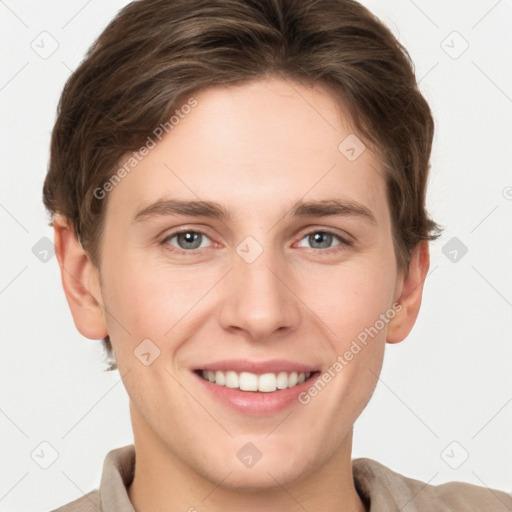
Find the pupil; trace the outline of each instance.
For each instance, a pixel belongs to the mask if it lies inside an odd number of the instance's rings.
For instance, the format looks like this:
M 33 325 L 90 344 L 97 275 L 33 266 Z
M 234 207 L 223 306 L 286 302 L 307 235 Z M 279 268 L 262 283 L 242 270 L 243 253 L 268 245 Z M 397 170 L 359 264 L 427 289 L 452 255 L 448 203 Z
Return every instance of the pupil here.
M 313 235 L 313 243 L 317 243 L 322 244 L 322 238 L 323 240 L 323 247 L 329 247 L 331 241 L 332 235 L 328 233 L 322 232 L 318 232 Z
M 197 241 L 198 240 L 200 235 L 197 233 L 189 232 L 185 232 L 187 233 L 183 233 L 179 236 L 181 236 L 186 246 L 186 248 L 198 248 L 200 245 L 200 241 L 198 244 Z

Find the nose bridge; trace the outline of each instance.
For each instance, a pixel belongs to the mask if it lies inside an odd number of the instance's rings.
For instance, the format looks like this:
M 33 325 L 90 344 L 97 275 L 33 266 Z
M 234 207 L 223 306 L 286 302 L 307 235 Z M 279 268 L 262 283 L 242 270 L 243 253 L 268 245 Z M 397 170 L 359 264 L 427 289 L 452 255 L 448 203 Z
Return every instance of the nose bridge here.
M 289 273 L 283 256 L 271 241 L 270 235 L 260 242 L 250 235 L 237 246 L 232 270 L 229 274 L 229 281 L 222 314 L 222 323 L 225 328 L 238 328 L 244 330 L 253 339 L 262 339 L 271 335 L 274 331 L 287 327 L 295 327 L 300 318 L 296 299 L 286 284 Z

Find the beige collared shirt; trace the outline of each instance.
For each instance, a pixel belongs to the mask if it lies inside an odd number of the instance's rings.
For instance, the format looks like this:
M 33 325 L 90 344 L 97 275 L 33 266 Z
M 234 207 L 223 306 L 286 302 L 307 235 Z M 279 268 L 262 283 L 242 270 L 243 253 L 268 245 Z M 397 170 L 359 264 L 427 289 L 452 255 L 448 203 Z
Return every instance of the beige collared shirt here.
M 355 486 L 370 512 L 508 512 L 512 512 L 512 497 L 505 492 L 460 482 L 452 482 L 436 486 L 402 476 L 376 461 L 364 457 L 352 460 Z M 134 444 L 109 451 L 105 459 L 99 490 L 95 490 L 72 502 L 53 512 L 135 512 L 128 496 L 127 489 L 133 479 L 135 460 Z

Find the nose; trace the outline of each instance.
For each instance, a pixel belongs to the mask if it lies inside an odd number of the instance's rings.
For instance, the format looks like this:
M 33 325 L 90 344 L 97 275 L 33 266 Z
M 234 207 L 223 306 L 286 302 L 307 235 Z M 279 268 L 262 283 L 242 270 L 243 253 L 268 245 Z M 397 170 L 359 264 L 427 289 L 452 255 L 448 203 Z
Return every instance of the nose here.
M 234 254 L 234 265 L 224 281 L 224 299 L 220 314 L 220 321 L 223 328 L 235 332 L 241 333 L 248 339 L 252 341 L 263 341 L 268 339 L 279 330 L 283 332 L 296 329 L 300 321 L 300 300 L 293 292 L 294 287 L 292 272 L 283 257 L 275 252 L 267 249 L 254 261 L 249 263 L 237 254 Z

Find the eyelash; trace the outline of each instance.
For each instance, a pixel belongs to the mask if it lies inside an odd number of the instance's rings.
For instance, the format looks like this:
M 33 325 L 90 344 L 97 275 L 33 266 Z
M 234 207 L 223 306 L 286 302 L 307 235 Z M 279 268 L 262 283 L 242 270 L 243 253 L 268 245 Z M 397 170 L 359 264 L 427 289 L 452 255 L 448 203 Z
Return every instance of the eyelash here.
M 322 233 L 323 234 L 331 235 L 339 240 L 339 244 L 327 249 L 320 249 L 310 248 L 311 250 L 328 255 L 335 253 L 353 245 L 353 242 L 345 239 L 335 232 L 328 230 L 318 229 L 305 233 L 300 239 L 300 241 L 312 234 Z M 197 230 L 189 229 L 181 229 L 168 234 L 159 244 L 166 247 L 164 248 L 174 253 L 183 254 L 189 256 L 196 256 L 200 248 L 188 250 L 185 250 L 173 247 L 171 250 L 169 241 L 178 235 L 186 233 L 190 233 L 199 234 L 209 238 L 205 233 Z

